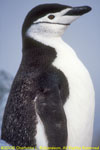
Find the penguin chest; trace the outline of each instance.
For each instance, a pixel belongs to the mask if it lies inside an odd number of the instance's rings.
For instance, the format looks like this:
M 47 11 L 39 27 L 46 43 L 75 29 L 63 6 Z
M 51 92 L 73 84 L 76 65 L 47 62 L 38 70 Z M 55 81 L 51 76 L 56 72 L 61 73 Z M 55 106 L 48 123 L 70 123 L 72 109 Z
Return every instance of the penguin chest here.
M 69 87 L 69 97 L 66 101 L 64 108 L 67 120 L 68 134 L 68 146 L 91 146 L 92 136 L 93 127 L 94 111 L 94 91 L 91 79 L 89 74 L 87 70 L 78 58 L 72 49 L 68 46 L 64 44 L 63 43 L 63 48 L 62 45 L 56 48 L 57 53 L 57 57 L 53 63 L 53 65 L 62 71 L 66 77 L 68 81 Z

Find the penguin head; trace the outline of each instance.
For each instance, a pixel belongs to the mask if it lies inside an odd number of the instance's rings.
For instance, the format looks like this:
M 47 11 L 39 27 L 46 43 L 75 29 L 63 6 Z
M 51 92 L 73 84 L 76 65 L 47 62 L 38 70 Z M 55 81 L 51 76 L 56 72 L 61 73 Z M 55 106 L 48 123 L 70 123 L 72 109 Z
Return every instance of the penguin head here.
M 39 37 L 40 35 L 44 36 L 61 37 L 65 30 L 71 23 L 82 15 L 90 11 L 92 9 L 88 6 L 76 7 L 66 6 L 68 5 L 54 4 L 44 4 L 36 7 L 31 10 L 26 17 L 24 23 L 23 22 L 22 32 L 22 36 L 25 37 L 25 36 L 33 38 L 38 35 Z

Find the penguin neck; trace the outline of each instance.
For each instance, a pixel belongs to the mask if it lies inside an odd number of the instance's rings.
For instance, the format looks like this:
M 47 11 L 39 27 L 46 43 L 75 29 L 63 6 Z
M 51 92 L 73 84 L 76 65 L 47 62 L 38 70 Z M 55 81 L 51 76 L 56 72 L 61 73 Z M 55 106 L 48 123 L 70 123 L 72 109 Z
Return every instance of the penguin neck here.
M 57 54 L 58 57 L 58 53 L 60 56 L 61 52 L 63 54 L 65 50 L 68 57 L 71 56 L 75 56 L 76 58 L 76 53 L 75 52 L 68 44 L 64 42 L 61 36 L 56 36 L 52 37 L 52 36 L 47 34 L 46 36 L 44 33 L 44 35 L 40 33 L 40 34 L 34 33 L 30 34 L 31 38 L 46 46 L 48 46 L 54 48 Z
M 37 68 L 41 69 L 40 68 L 42 68 L 43 70 L 43 68 L 45 69 L 47 67 L 51 64 L 52 64 L 52 63 L 56 57 L 56 53 L 55 49 L 40 42 L 35 39 L 27 37 L 26 36 L 23 40 L 23 50 L 22 48 L 23 53 L 22 64 L 25 66 Z

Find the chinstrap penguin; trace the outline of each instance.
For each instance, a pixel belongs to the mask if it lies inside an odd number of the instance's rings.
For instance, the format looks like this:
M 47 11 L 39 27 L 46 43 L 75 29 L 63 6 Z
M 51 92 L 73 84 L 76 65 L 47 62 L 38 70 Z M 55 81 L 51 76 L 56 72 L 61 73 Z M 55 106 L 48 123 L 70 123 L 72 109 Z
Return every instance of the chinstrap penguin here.
M 31 10 L 26 17 L 22 29 L 22 39 L 23 45 L 22 50 L 23 54 L 21 64 L 14 80 L 12 86 L 6 107 L 3 119 L 2 130 L 2 139 L 14 146 L 19 146 L 34 147 L 36 146 L 39 150 L 39 146 L 53 147 L 74 146 L 91 146 L 92 140 L 93 129 L 94 111 L 94 90 L 92 82 L 89 74 L 87 70 L 77 56 L 74 50 L 63 41 L 61 37 L 66 29 L 68 28 L 71 23 L 82 15 L 90 11 L 92 9 L 88 6 L 78 7 L 74 7 L 58 4 L 44 4 L 36 7 Z

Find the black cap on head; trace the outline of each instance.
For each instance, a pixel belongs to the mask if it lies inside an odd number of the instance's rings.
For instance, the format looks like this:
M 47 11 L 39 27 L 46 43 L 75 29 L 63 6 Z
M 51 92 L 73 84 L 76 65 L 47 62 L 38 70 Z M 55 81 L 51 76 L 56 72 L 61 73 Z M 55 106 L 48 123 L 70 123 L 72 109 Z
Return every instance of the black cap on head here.
M 22 32 L 23 38 L 25 33 L 31 25 L 37 20 L 40 18 L 44 17 L 45 16 L 50 13 L 56 13 L 68 8 L 70 8 L 69 11 L 68 11 L 63 15 L 66 16 L 64 15 L 69 16 L 80 16 L 90 11 L 91 9 L 91 7 L 87 6 L 76 7 L 72 7 L 67 5 L 63 5 L 54 3 L 52 4 L 45 4 L 39 5 L 32 9 L 27 15 L 24 21 L 22 29 Z
M 54 13 L 58 12 L 67 8 L 73 8 L 71 6 L 58 4 L 54 3 L 52 4 L 45 4 L 39 5 L 34 8 L 29 12 L 24 21 L 23 26 L 22 33 L 24 33 L 29 27 L 33 22 L 42 17 L 50 13 Z

